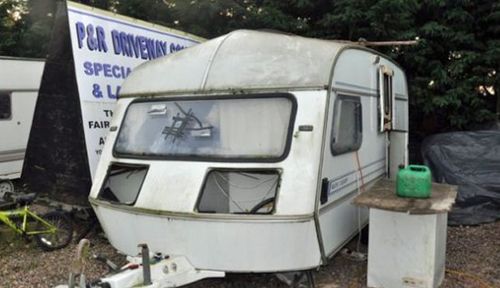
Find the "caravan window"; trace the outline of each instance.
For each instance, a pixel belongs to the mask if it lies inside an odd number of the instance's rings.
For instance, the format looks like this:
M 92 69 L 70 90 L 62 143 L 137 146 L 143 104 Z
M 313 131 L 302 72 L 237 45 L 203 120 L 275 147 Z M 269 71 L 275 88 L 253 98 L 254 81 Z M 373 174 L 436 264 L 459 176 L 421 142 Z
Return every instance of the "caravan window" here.
M 6 93 L 0 93 L 0 120 L 10 119 L 11 117 L 11 99 L 10 94 Z
M 222 161 L 238 159 L 244 161 L 277 161 L 284 158 L 288 150 L 296 103 L 289 94 L 277 94 L 279 95 L 236 97 L 213 97 L 172 99 L 160 101 L 151 101 L 133 102 L 129 107 L 124 118 L 115 146 L 115 154 L 124 157 L 131 157 L 173 159 L 208 160 Z
M 360 148 L 362 140 L 362 112 L 361 103 L 359 97 L 355 97 L 339 95 L 337 98 L 334 106 L 331 145 L 331 150 L 333 155 L 339 155 L 351 151 L 355 151 Z
M 148 170 L 148 166 L 113 163 L 111 164 L 98 197 L 98 199 L 112 202 L 118 204 L 133 205 L 138 197 L 140 190 L 146 176 Z
M 269 214 L 273 213 L 275 206 L 275 202 L 280 182 L 280 175 L 278 171 L 274 170 L 221 170 L 217 169 L 209 172 L 206 178 L 197 207 L 197 211 L 201 213 L 247 214 Z
M 393 90 L 393 77 L 394 73 L 388 66 L 380 66 L 378 75 L 379 79 L 379 93 L 380 91 L 379 100 L 379 131 L 383 132 L 387 130 L 391 130 L 393 125 L 393 103 L 394 99 Z

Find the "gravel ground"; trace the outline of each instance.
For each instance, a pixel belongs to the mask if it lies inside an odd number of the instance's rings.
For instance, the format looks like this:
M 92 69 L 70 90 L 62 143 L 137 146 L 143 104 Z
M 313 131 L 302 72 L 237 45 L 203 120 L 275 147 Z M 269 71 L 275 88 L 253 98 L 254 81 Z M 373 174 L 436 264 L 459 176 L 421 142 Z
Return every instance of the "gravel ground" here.
M 447 269 L 449 269 L 442 287 L 448 288 L 463 287 L 476 287 L 481 288 L 500 287 L 500 222 L 472 227 L 449 227 L 447 249 Z M 52 252 L 44 252 L 37 247 L 34 241 L 27 243 L 5 229 L 0 229 L 0 287 L 6 288 L 29 287 L 53 287 L 58 284 L 66 283 L 72 258 L 75 252 L 76 244 L 71 244 L 67 248 Z M 366 261 L 355 261 L 348 258 L 339 253 L 330 261 L 328 265 L 314 272 L 314 276 L 317 287 L 325 288 L 344 287 L 366 287 Z M 278 280 L 274 275 L 266 274 L 230 274 L 222 279 L 205 279 L 186 287 L 193 288 L 205 288 L 266 287 L 270 288 L 287 286 Z M 105 255 L 117 263 L 124 263 L 124 257 L 116 253 L 106 240 L 98 236 L 91 236 L 91 252 Z M 88 279 L 95 279 L 105 274 L 107 270 L 104 264 L 91 260 L 86 269 L 86 275 Z M 353 250 L 356 246 L 356 238 L 347 245 Z M 361 250 L 366 252 L 366 247 L 362 246 Z
M 26 241 L 10 233 L 10 231 L 0 230 L 0 287 L 5 288 L 15 288 L 22 287 L 37 288 L 53 287 L 59 284 L 67 284 L 68 277 L 70 270 L 70 266 L 76 250 L 76 244 L 71 244 L 66 248 L 50 252 L 44 252 L 37 246 L 34 240 L 27 243 Z M 91 252 L 104 255 L 115 261 L 120 262 L 124 262 L 124 257 L 116 253 L 106 240 L 99 237 L 92 240 Z M 91 261 L 87 266 L 85 271 L 88 279 L 95 279 L 107 273 L 107 267 L 102 263 L 95 261 Z

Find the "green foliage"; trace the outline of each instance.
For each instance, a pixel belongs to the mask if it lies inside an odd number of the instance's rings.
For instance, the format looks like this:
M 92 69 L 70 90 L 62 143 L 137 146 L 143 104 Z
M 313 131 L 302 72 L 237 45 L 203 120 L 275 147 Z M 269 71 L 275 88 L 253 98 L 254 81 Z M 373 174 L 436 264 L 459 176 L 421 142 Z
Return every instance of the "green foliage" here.
M 487 75 L 499 70 L 498 65 L 499 61 L 498 54 L 491 51 L 498 50 L 498 46 L 487 44 L 494 39 L 499 39 L 499 34 L 491 32 L 500 28 L 500 22 L 488 21 L 488 23 L 481 23 L 492 17 L 490 13 L 498 9 L 498 4 L 492 1 L 445 1 L 437 3 L 423 1 L 417 13 L 414 28 L 416 34 L 424 40 L 419 45 L 407 48 L 404 54 L 396 55 L 395 59 L 405 67 L 409 77 L 409 90 L 413 100 L 411 108 L 414 114 L 425 113 L 429 115 L 437 112 L 446 115 L 446 122 L 440 123 L 441 129 L 465 128 L 470 125 L 495 119 L 495 107 L 496 97 L 485 90 L 481 91 L 480 87 L 494 87 L 495 91 L 499 91 L 498 75 Z M 413 123 L 416 129 L 419 123 Z M 485 35 L 484 30 L 491 30 Z
M 412 129 L 423 130 L 420 120 L 433 121 L 432 125 L 440 130 L 465 128 L 472 124 L 492 120 L 500 110 L 500 66 L 500 2 L 492 0 L 294 0 L 287 1 L 274 0 L 80 0 L 82 3 L 195 34 L 207 38 L 213 38 L 236 29 L 271 29 L 305 36 L 329 39 L 356 40 L 363 38 L 369 41 L 408 40 L 419 38 L 419 44 L 414 46 L 376 48 L 401 63 L 407 74 L 411 101 L 410 108 Z M 56 0 L 0 0 L 0 55 L 44 57 L 55 12 Z M 20 11 L 21 19 L 12 16 L 16 8 Z
M 170 12 L 167 6 L 160 0 L 151 0 L 147 1 L 141 0 L 121 0 L 116 2 L 111 6 L 117 13 L 140 19 L 144 19 L 150 22 L 161 25 L 166 25 L 171 24 L 173 20 L 170 16 Z
M 0 51 L 15 51 L 23 33 L 25 29 L 25 24 L 23 18 L 27 12 L 27 8 L 25 3 L 18 3 L 18 1 L 12 0 L 8 0 L 4 1 L 0 1 Z
M 46 53 L 54 18 L 56 2 L 51 0 L 34 0 L 30 1 L 24 0 L 2 0 L 0 4 L 0 55 L 44 58 Z

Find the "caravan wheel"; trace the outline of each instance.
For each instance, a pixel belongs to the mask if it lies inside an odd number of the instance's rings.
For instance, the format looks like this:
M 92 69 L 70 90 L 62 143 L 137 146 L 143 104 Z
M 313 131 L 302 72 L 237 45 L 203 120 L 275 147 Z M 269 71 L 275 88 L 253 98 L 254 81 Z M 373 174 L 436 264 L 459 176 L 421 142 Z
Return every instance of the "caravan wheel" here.
M 6 194 L 13 194 L 15 189 L 13 184 L 12 181 L 8 180 L 1 181 L 0 179 L 0 200 L 4 200 L 4 198 Z

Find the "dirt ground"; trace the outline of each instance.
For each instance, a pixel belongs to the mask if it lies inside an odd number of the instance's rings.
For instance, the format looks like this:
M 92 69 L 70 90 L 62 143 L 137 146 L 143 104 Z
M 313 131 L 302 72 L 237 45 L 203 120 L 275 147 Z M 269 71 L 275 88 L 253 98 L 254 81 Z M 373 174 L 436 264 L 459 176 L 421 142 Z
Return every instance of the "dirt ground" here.
M 447 248 L 446 277 L 441 287 L 451 288 L 460 287 L 472 287 L 485 288 L 500 287 L 500 222 L 471 227 L 449 227 Z M 77 244 L 73 243 L 64 249 L 52 252 L 44 252 L 36 246 L 35 241 L 26 242 L 2 227 L 0 231 L 0 287 L 6 288 L 29 287 L 53 287 L 59 284 L 66 284 L 70 265 Z M 327 265 L 314 272 L 316 287 L 326 288 L 345 287 L 366 287 L 366 261 L 355 261 L 339 253 Z M 206 279 L 186 287 L 193 288 L 273 287 L 288 287 L 272 274 L 230 274 L 222 279 Z M 91 238 L 91 252 L 104 255 L 118 263 L 124 263 L 124 257 L 116 252 L 104 238 L 94 234 Z M 95 279 L 107 272 L 105 265 L 92 259 L 86 270 L 87 279 Z M 354 239 L 347 245 L 352 249 L 356 248 L 358 242 Z M 366 251 L 367 247 L 361 246 L 361 251 Z

